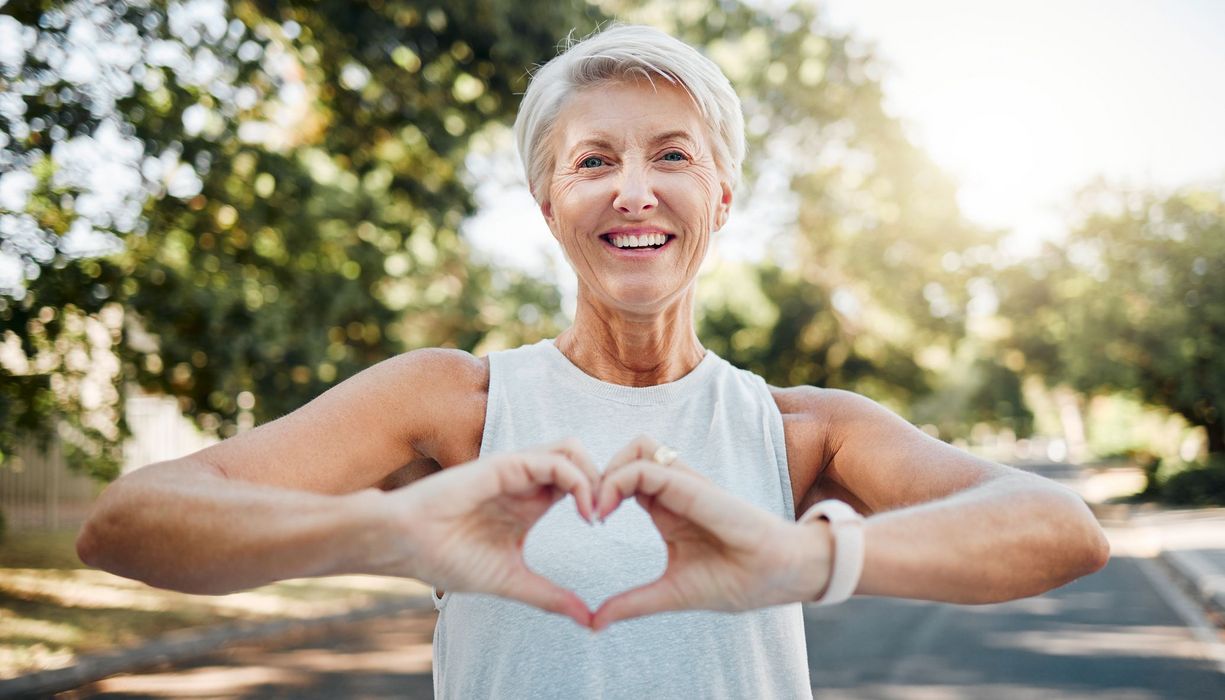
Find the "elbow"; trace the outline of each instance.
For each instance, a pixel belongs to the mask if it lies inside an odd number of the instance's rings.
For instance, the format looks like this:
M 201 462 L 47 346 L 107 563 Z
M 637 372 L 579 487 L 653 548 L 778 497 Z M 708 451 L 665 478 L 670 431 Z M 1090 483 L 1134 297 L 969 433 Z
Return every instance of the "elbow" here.
M 1061 568 L 1065 573 L 1065 579 L 1059 585 L 1096 572 L 1104 568 L 1109 561 L 1111 553 L 1110 543 L 1097 519 L 1080 495 L 1061 485 L 1049 503 L 1047 512 L 1052 516 L 1049 521 L 1048 541 L 1064 555 L 1055 559 L 1062 562 Z
M 98 568 L 98 555 L 99 545 L 97 535 L 91 521 L 87 521 L 82 527 L 75 541 L 75 549 L 78 559 L 87 566 Z
M 1102 528 L 1094 521 L 1089 525 L 1088 532 L 1085 538 L 1084 552 L 1080 558 L 1085 570 L 1079 576 L 1089 575 L 1101 570 L 1108 564 L 1111 554 L 1111 546 Z
M 107 525 L 103 519 L 94 514 L 82 527 L 75 542 L 76 554 L 82 563 L 115 575 L 141 582 L 152 587 L 188 594 L 216 596 L 229 594 L 243 589 L 226 585 L 220 581 L 203 580 L 197 575 L 192 575 L 190 569 L 164 566 L 154 562 L 133 560 L 123 554 L 132 550 L 131 545 L 116 541 L 106 535 L 106 531 L 114 529 L 115 525 Z
M 113 518 L 108 507 L 108 500 L 104 491 L 103 496 L 96 502 L 80 530 L 75 541 L 75 551 L 80 561 L 86 565 L 95 568 L 106 569 L 105 564 L 108 538 L 107 531 L 110 527 L 107 522 Z
M 1050 588 L 1065 585 L 1082 577 L 1096 573 L 1108 564 L 1111 554 L 1111 545 L 1102 528 L 1085 504 L 1078 497 L 1074 512 L 1069 513 L 1058 533 L 1052 540 L 1062 555 L 1053 560 L 1060 563 L 1052 568 L 1053 578 Z
M 1005 596 L 1006 599 L 1039 595 L 1100 571 L 1108 564 L 1111 554 L 1110 543 L 1100 525 L 1081 498 L 1073 494 L 1071 498 L 1061 498 L 1059 502 L 1051 503 L 1051 517 L 1038 540 L 1033 541 L 1035 548 L 1031 550 L 1038 574 L 1027 581 L 1015 592 L 1019 595 Z
M 1068 510 L 1063 531 L 1065 535 L 1064 540 L 1069 552 L 1073 554 L 1069 563 L 1073 573 L 1070 580 L 1094 573 L 1105 567 L 1109 561 L 1111 553 L 1110 543 L 1103 529 L 1085 502 L 1079 495 L 1069 492 L 1070 498 L 1073 502 Z

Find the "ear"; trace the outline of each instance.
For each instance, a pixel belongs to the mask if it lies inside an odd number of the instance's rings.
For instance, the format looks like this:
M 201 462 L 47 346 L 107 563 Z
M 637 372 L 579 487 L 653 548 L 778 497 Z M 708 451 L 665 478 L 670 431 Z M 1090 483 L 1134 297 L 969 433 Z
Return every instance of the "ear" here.
M 724 225 L 728 218 L 733 198 L 733 190 L 730 182 L 725 180 L 720 180 L 720 199 L 717 205 L 715 220 L 714 231 L 720 230 Z
M 555 227 L 555 221 L 552 208 L 551 201 L 545 200 L 538 203 L 538 207 L 548 226 L 553 236 L 557 239 L 557 233 Z

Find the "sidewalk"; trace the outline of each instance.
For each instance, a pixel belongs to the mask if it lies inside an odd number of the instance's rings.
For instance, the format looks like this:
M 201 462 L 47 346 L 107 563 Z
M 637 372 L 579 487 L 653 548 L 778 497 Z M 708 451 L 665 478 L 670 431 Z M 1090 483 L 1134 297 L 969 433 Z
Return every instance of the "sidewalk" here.
M 44 698 L 120 673 L 130 673 L 163 665 L 207 656 L 239 642 L 269 644 L 323 636 L 362 621 L 389 616 L 410 610 L 433 611 L 434 605 L 428 596 L 407 595 L 394 599 L 377 601 L 345 612 L 309 618 L 286 618 L 261 621 L 243 621 L 196 629 L 186 629 L 162 635 L 137 646 L 81 655 L 71 666 L 28 674 L 0 681 L 0 698 Z
M 1133 542 L 1140 550 L 1137 554 L 1154 556 L 1185 590 L 1192 595 L 1211 615 L 1218 626 L 1225 626 L 1225 508 L 1187 510 L 1152 510 L 1136 509 L 1127 514 L 1126 526 L 1131 530 Z
M 1218 627 L 1225 627 L 1225 508 L 1189 509 L 1172 509 L 1154 504 L 1137 505 L 1108 503 L 1112 498 L 1137 492 L 1144 484 L 1143 473 L 1137 468 L 1090 469 L 1067 465 L 1036 465 L 1035 472 L 1064 484 L 1081 494 L 1110 535 L 1114 554 L 1153 558 L 1205 609 Z

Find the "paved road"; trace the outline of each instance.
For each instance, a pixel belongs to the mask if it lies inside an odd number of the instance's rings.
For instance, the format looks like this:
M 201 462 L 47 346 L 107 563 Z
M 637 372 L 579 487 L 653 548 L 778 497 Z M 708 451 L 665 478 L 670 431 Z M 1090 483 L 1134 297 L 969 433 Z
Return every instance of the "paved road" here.
M 832 609 L 810 609 L 806 615 L 812 678 L 818 697 L 892 700 L 971 699 L 1016 700 L 1102 698 L 1122 700 L 1225 698 L 1225 673 L 1208 657 L 1212 650 L 1198 640 L 1156 590 L 1137 559 L 1117 556 L 1104 570 L 1040 597 L 987 606 L 958 606 L 883 599 L 855 599 Z
M 1103 571 L 1040 597 L 991 606 L 965 607 L 882 599 L 857 599 L 829 609 L 808 609 L 806 616 L 813 684 L 818 698 L 910 700 L 980 699 L 1005 700 L 1105 698 L 1125 700 L 1225 698 L 1225 675 L 1204 655 L 1207 651 L 1159 594 L 1136 559 L 1119 555 Z M 79 692 L 77 697 L 134 698 L 431 698 L 429 645 L 433 619 L 431 614 L 412 613 L 359 625 L 347 636 L 292 644 L 280 649 L 235 648 L 217 657 L 149 674 L 110 679 Z

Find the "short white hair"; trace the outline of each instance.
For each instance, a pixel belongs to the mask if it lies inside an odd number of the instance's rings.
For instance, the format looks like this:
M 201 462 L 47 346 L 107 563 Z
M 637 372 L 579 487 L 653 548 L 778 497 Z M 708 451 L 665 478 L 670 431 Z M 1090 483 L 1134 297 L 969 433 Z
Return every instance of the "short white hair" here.
M 560 54 L 535 71 L 524 96 L 514 126 L 515 137 L 530 189 L 538 203 L 547 198 L 554 161 L 550 146 L 552 129 L 567 99 L 578 90 L 595 85 L 637 77 L 652 81 L 657 76 L 685 89 L 710 127 L 715 146 L 715 159 L 724 176 L 734 185 L 739 177 L 745 151 L 744 120 L 739 99 L 728 79 L 715 63 L 691 46 L 655 28 L 635 25 L 613 25 L 577 41 L 569 37 L 562 45 Z

